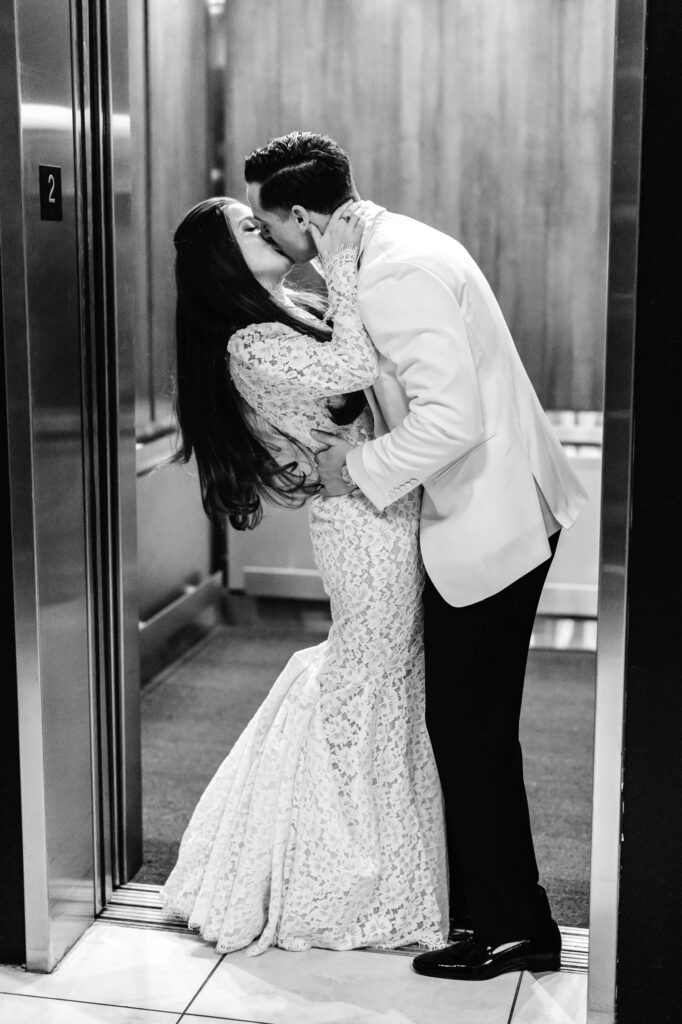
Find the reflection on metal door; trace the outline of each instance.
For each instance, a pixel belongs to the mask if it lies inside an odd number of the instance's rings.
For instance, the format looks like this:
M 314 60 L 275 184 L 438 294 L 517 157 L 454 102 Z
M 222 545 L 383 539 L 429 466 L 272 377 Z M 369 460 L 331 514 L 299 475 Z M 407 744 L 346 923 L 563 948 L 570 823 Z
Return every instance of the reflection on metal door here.
M 125 105 L 111 117 L 110 30 L 107 2 L 19 0 L 0 18 L 0 40 L 4 65 L 12 71 L 2 76 L 2 204 L 0 208 L 10 460 L 26 910 L 27 967 L 49 971 L 93 919 L 117 874 L 137 855 L 134 836 L 110 852 L 109 833 L 117 834 L 115 817 L 139 818 L 139 768 L 135 774 L 135 716 L 125 715 L 125 704 L 138 699 L 134 640 L 125 624 L 129 601 L 130 507 L 125 495 L 126 459 L 134 466 L 133 437 L 125 415 L 126 375 L 118 372 L 126 351 L 125 317 L 116 314 L 126 287 L 113 262 L 115 230 L 126 221 L 128 204 L 124 194 L 113 203 L 112 167 L 130 137 L 125 94 L 112 96 Z M 129 775 L 120 770 L 126 728 L 131 728 Z M 103 721 L 121 723 L 100 748 L 100 731 Z M 125 2 L 112 0 L 111 11 L 122 18 L 125 39 Z

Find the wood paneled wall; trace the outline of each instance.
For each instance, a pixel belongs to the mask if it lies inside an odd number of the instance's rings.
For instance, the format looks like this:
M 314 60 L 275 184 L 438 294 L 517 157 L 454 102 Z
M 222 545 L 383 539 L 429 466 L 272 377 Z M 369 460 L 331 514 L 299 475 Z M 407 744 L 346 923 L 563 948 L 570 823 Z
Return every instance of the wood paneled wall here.
M 227 9 L 226 183 L 230 192 L 243 195 L 243 156 L 272 137 L 298 128 L 330 133 L 350 153 L 360 194 L 398 212 L 414 216 L 458 237 L 471 251 L 491 281 L 543 404 L 548 408 L 599 409 L 602 404 L 614 0 L 260 0 L 228 0 Z

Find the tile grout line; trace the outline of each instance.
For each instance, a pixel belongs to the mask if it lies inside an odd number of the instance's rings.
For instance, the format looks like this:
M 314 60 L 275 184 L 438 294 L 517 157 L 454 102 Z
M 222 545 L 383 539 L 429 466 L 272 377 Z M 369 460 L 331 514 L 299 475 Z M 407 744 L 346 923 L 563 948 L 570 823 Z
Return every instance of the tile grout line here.
M 178 1019 L 178 1024 L 183 1020 L 192 1004 L 193 1003 L 222 963 L 226 954 L 221 954 L 218 961 L 192 996 Z
M 24 992 L 8 992 L 0 989 L 0 997 L 4 996 L 34 999 L 50 1002 L 74 1003 L 78 1005 L 107 1007 L 138 1010 L 144 1013 L 164 1014 L 175 1018 L 172 1024 L 179 1024 L 188 1014 L 189 1007 L 216 969 L 220 966 L 219 962 L 192 998 L 186 1009 L 182 1011 L 174 1010 L 167 1010 L 150 1007 L 142 1007 L 129 1004 L 113 1003 L 79 999 L 74 997 L 47 995 L 41 995 Z M 243 1018 L 215 1018 L 215 1015 L 197 1014 L 188 1015 L 209 1020 L 217 1020 L 239 1024 L 272 1024 L 272 1022 L 256 1021 L 245 1022 Z M 176 1016 L 179 1012 L 180 1016 Z
M 91 1000 L 79 999 L 75 997 L 60 996 L 54 995 L 42 995 L 26 992 L 9 992 L 0 990 L 0 996 L 16 996 L 22 998 L 31 998 L 46 1001 L 52 1001 L 68 1003 L 75 1003 L 78 1005 L 86 1005 L 139 1010 L 143 1012 L 167 1014 L 169 1016 L 178 1014 L 179 1011 L 137 1006 L 129 1004 L 111 1003 L 107 1003 Z M 172 1024 L 178 1024 L 179 1018 Z
M 524 971 L 521 971 L 519 977 L 512 1003 L 508 1019 L 506 1024 L 512 1024 L 515 1009 L 522 981 L 524 975 Z
M 204 1020 L 224 1024 L 274 1024 L 274 1022 L 256 1021 L 246 1021 L 243 1017 L 235 1018 L 216 1017 L 215 1015 L 195 1014 L 188 1014 L 198 1020 L 206 1019 Z M 184 1012 L 183 1016 L 175 1023 L 178 1024 L 185 1019 L 186 1015 Z
M 176 1022 L 174 1024 L 181 1024 L 188 1014 L 193 1003 L 204 988 L 221 965 L 227 954 L 222 954 L 218 962 L 204 980 L 200 987 L 194 994 Z M 206 1019 L 218 1019 L 226 1022 L 236 1022 L 236 1024 L 245 1024 L 242 1018 L 217 1018 L 198 1013 L 189 1015 L 198 1017 L 206 1017 Z M 269 1024 L 269 1022 L 250 1021 L 248 1024 Z

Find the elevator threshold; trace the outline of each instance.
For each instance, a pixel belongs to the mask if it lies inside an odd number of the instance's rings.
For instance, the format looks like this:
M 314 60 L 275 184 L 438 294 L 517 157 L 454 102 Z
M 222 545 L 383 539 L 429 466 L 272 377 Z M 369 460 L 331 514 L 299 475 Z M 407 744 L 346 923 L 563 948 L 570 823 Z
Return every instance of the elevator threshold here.
M 185 922 L 178 918 L 166 919 L 162 916 L 162 906 L 160 898 L 161 886 L 131 882 L 118 887 L 114 892 L 108 904 L 98 916 L 98 920 L 125 926 L 146 927 L 153 929 L 185 932 L 187 928 Z M 562 937 L 562 949 L 561 968 L 562 972 L 586 973 L 588 969 L 589 934 L 587 929 L 560 926 Z M 361 951 L 408 956 L 414 956 L 418 948 L 409 946 L 393 950 L 383 950 L 367 949 Z

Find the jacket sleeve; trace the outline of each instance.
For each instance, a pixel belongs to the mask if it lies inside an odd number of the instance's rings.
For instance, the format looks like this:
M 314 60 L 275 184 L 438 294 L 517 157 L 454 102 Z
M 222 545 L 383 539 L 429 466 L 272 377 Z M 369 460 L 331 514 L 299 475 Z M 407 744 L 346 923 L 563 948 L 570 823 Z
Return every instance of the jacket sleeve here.
M 377 508 L 382 509 L 469 451 L 483 436 L 483 423 L 476 368 L 468 329 L 459 302 L 451 289 L 431 271 L 411 263 L 386 260 L 366 272 L 360 288 L 359 303 L 362 319 L 377 349 L 395 368 L 398 380 L 407 395 L 409 410 L 404 420 L 387 434 L 354 449 L 346 456 L 349 474 Z

